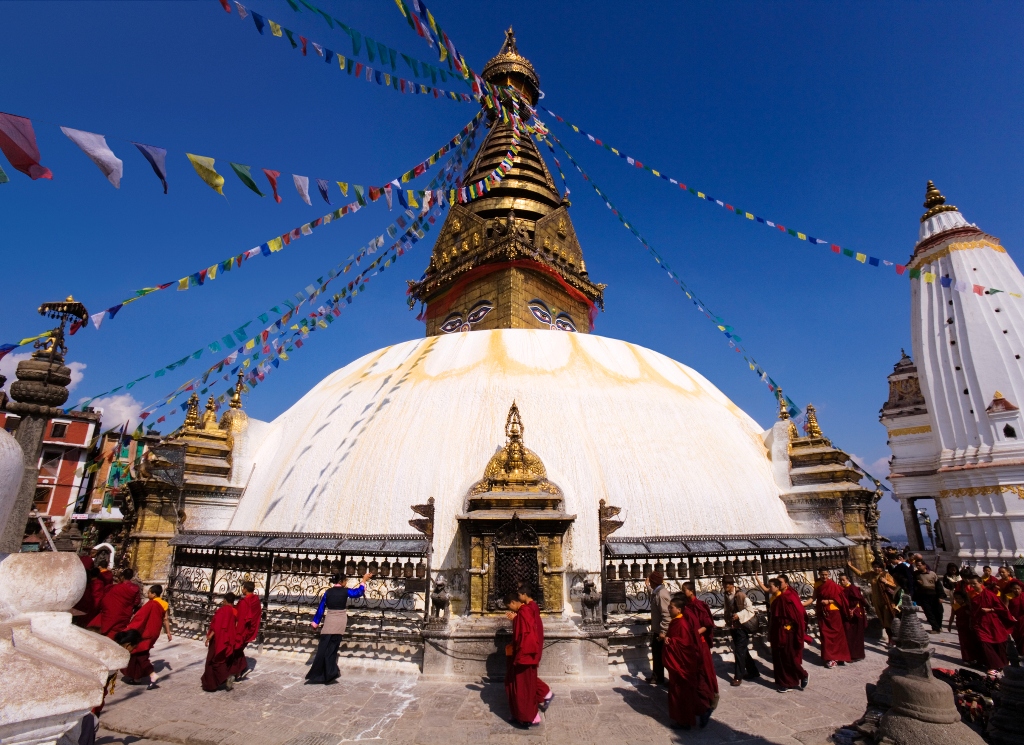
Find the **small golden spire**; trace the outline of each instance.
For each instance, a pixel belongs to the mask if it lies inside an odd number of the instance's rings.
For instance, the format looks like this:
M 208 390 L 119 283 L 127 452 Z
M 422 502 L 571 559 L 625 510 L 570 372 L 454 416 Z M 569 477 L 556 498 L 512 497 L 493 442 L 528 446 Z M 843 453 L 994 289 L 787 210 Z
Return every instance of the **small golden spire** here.
M 184 427 L 188 429 L 194 429 L 198 428 L 200 424 L 199 411 L 199 400 L 197 392 L 193 392 L 189 399 L 184 423 Z
M 241 393 L 244 388 L 244 382 L 243 384 L 244 375 L 242 371 L 239 371 L 235 388 L 229 404 L 230 408 L 235 409 L 241 409 L 242 407 Z
M 924 201 L 923 205 L 927 210 L 920 220 L 922 223 L 931 217 L 943 212 L 952 211 L 958 211 L 955 206 L 945 204 L 945 198 L 930 179 L 927 183 L 925 203 Z
M 203 429 L 213 429 L 217 427 L 216 406 L 214 397 L 211 395 L 208 399 L 202 420 Z
M 789 435 L 791 440 L 798 439 L 799 435 L 797 428 L 794 421 L 790 420 L 789 427 Z
M 780 385 L 775 391 L 779 406 L 778 418 L 782 421 L 789 420 L 790 416 L 787 403 L 783 394 L 783 390 Z
M 506 40 L 500 53 L 510 53 L 518 55 L 517 45 L 513 28 L 511 25 L 506 31 Z
M 816 410 L 813 404 L 808 403 L 806 408 L 807 422 L 806 429 L 809 437 L 823 437 L 823 434 L 816 417 Z

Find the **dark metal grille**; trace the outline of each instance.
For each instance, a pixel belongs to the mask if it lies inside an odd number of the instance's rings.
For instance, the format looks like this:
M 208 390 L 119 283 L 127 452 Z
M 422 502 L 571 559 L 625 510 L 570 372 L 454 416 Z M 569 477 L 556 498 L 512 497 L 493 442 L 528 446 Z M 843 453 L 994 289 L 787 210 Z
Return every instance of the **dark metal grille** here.
M 544 608 L 543 590 L 539 581 L 539 568 L 536 548 L 517 548 L 495 547 L 495 556 L 494 591 L 489 605 L 491 610 L 504 608 L 504 597 L 508 593 L 517 591 L 520 583 L 526 583 L 533 588 L 533 596 L 539 607 Z

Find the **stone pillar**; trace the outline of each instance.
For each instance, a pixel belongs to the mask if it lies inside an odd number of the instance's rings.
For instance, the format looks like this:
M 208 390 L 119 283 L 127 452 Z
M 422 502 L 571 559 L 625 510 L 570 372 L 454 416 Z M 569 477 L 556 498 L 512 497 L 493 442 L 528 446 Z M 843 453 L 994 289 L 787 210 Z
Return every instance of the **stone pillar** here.
M 903 513 L 909 546 L 911 550 L 920 552 L 924 550 L 924 543 L 919 520 L 914 499 L 901 499 L 901 508 Z
M 7 406 L 7 411 L 20 417 L 16 438 L 23 452 L 24 469 L 20 490 L 0 536 L 0 552 L 15 553 L 20 551 L 28 517 L 33 505 L 38 477 L 38 467 L 45 427 L 49 419 L 64 413 L 58 407 L 67 401 L 69 393 L 66 387 L 71 381 L 70 369 L 64 365 L 62 337 L 54 336 L 44 346 L 36 350 L 30 359 L 21 361 L 17 368 L 17 380 L 10 385 L 11 402 Z

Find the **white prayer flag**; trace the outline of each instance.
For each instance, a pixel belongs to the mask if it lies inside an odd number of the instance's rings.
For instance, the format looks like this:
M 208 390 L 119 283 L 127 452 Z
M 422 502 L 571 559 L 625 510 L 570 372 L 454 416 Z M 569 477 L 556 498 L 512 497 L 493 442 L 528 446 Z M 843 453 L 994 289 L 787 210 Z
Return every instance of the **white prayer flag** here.
M 115 156 L 108 146 L 103 135 L 86 132 L 65 127 L 61 127 L 62 132 L 78 146 L 99 168 L 115 188 L 119 188 L 123 170 L 123 162 Z
M 309 185 L 309 178 L 304 176 L 293 175 L 293 179 L 298 193 L 305 203 L 311 206 L 311 203 L 308 191 Z

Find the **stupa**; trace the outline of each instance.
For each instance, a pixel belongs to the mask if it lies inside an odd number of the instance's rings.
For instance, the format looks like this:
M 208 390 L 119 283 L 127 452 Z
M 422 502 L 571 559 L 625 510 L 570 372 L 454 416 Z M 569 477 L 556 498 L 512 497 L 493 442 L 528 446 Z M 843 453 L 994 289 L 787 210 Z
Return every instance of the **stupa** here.
M 169 585 L 177 616 L 200 628 L 216 596 L 248 577 L 256 582 L 268 609 L 265 643 L 288 647 L 309 639 L 301 621 L 333 572 L 378 572 L 363 603 L 377 614 L 361 628 L 356 604 L 344 649 L 350 654 L 418 661 L 426 674 L 475 676 L 503 671 L 503 594 L 523 581 L 532 585 L 546 619 L 548 676 L 608 675 L 609 635 L 617 617 L 644 606 L 642 575 L 660 566 L 673 583 L 689 578 L 711 588 L 726 570 L 753 584 L 752 576 L 864 560 L 866 509 L 877 495 L 856 485 L 860 476 L 817 430 L 802 438 L 784 417 L 766 431 L 698 372 L 653 350 L 591 333 L 607 287 L 591 279 L 564 195 L 560 195 L 536 146 L 525 134 L 512 156 L 513 123 L 491 112 L 486 138 L 468 169 L 467 183 L 489 173 L 506 157 L 513 165 L 502 180 L 468 203 L 451 206 L 422 279 L 409 283 L 410 298 L 423 304 L 427 336 L 369 353 L 325 378 L 271 423 L 255 420 L 232 435 L 225 482 L 243 487 L 229 521 L 205 524 L 196 511 L 170 542 L 176 552 Z M 501 88 L 505 107 L 517 106 L 507 91 L 535 105 L 539 78 L 509 29 L 500 52 L 482 70 L 487 81 Z M 427 623 L 432 581 L 445 580 L 434 593 L 446 610 Z M 584 597 L 590 623 L 581 622 Z M 605 595 L 598 611 L 595 586 Z

